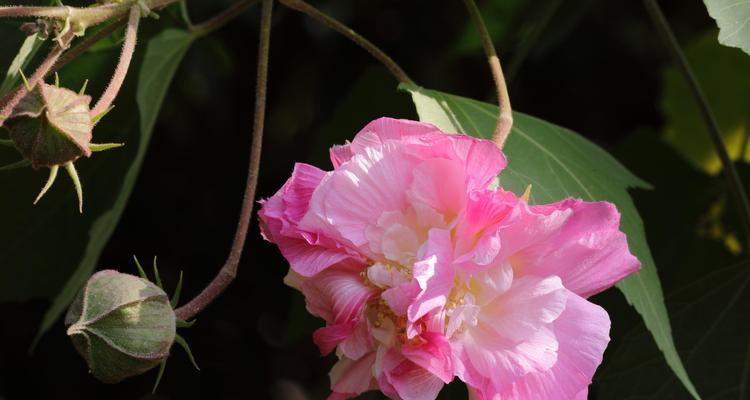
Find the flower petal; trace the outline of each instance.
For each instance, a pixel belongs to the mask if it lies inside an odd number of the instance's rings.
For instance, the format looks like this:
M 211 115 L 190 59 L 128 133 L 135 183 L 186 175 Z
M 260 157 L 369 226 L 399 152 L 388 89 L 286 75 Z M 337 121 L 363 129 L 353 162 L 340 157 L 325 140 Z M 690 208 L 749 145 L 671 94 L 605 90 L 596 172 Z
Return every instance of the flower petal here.
M 339 324 L 358 320 L 366 303 L 377 295 L 377 290 L 366 285 L 360 274 L 365 269 L 357 264 L 340 264 L 305 280 L 302 284 L 302 291 L 305 296 L 307 307 L 311 313 L 324 319 L 330 324 Z
M 569 291 L 567 305 L 564 312 L 554 323 L 554 328 L 559 344 L 557 362 L 548 371 L 531 373 L 503 387 L 498 397 L 505 400 L 531 400 L 585 399 L 588 387 L 595 372 L 602 360 L 604 351 L 609 341 L 610 320 L 605 310 Z
M 369 390 L 374 386 L 374 382 L 372 368 L 375 361 L 375 354 L 374 352 L 355 360 L 343 357 L 334 365 L 329 374 L 333 393 L 329 399 L 347 399 L 358 395 Z
M 630 253 L 625 234 L 619 230 L 620 216 L 614 205 L 606 202 L 586 202 L 579 200 L 567 200 L 562 202 L 541 206 L 530 206 L 529 211 L 537 224 L 555 228 L 536 238 L 529 237 L 525 247 L 513 256 L 513 263 L 517 276 L 528 275 L 542 276 L 557 275 L 562 279 L 565 287 L 583 297 L 587 297 L 605 290 L 640 268 L 640 262 Z

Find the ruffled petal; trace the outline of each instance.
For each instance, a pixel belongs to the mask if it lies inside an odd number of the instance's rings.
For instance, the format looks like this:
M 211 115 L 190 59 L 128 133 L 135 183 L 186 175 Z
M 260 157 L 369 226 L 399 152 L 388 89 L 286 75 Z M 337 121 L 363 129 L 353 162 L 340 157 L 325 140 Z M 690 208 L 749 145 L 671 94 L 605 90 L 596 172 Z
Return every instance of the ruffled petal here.
M 412 170 L 419 160 L 405 155 L 402 146 L 395 142 L 390 142 L 379 148 L 366 148 L 363 153 L 355 155 L 352 159 L 324 178 L 311 198 L 309 210 L 300 223 L 300 228 L 308 232 L 315 232 L 357 249 L 370 258 L 381 258 L 370 250 L 369 241 L 366 234 L 368 227 L 377 226 L 378 220 L 383 213 L 390 211 L 401 211 L 407 209 L 406 194 L 412 180 Z
M 496 387 L 533 372 L 545 371 L 554 365 L 557 359 L 558 342 L 552 324 L 561 314 L 566 306 L 567 292 L 562 286 L 559 278 L 553 277 L 547 278 L 525 277 L 514 281 L 510 289 L 487 304 L 481 305 L 476 326 L 467 326 L 462 334 L 456 335 L 452 340 L 457 361 L 456 373 L 463 381 L 472 386 L 482 388 L 488 385 Z
M 365 268 L 357 264 L 339 264 L 320 273 L 311 278 L 306 279 L 302 284 L 302 291 L 305 297 L 308 310 L 314 315 L 321 317 L 329 324 L 339 324 L 358 320 L 366 303 L 377 296 L 377 290 L 366 285 L 360 274 Z
M 619 230 L 620 216 L 614 205 L 606 202 L 586 202 L 579 200 L 567 200 L 562 202 L 541 206 L 528 207 L 528 219 L 538 227 L 529 231 L 547 231 L 535 237 L 528 235 L 526 245 L 512 256 L 514 268 L 518 276 L 529 275 L 543 276 L 556 275 L 562 279 L 565 287 L 583 297 L 587 297 L 605 290 L 639 269 L 640 263 L 630 252 L 625 234 Z
M 439 377 L 402 356 L 395 351 L 392 350 L 385 353 L 383 364 L 383 372 L 382 376 L 379 380 L 380 386 L 384 393 L 388 394 L 390 388 L 394 389 L 401 400 L 435 400 L 444 383 Z
M 374 352 L 355 360 L 343 357 L 334 365 L 329 374 L 331 382 L 332 393 L 328 400 L 335 399 L 346 399 L 354 397 L 374 387 L 374 381 L 372 369 L 375 359 L 375 354 Z
M 605 310 L 569 291 L 567 305 L 564 312 L 553 324 L 559 344 L 557 362 L 547 371 L 531 373 L 503 386 L 497 393 L 502 400 L 546 400 L 569 399 L 581 400 L 586 398 L 588 387 L 597 368 L 600 364 L 609 339 L 610 320 Z
M 359 258 L 358 254 L 351 251 L 323 235 L 303 232 L 299 229 L 299 222 L 307 211 L 312 194 L 322 180 L 326 173 L 318 168 L 305 164 L 297 163 L 291 177 L 279 191 L 269 199 L 261 201 L 262 207 L 258 214 L 260 219 L 261 233 L 265 239 L 275 243 L 288 261 L 293 270 L 305 276 L 311 276 L 330 266 L 349 258 Z

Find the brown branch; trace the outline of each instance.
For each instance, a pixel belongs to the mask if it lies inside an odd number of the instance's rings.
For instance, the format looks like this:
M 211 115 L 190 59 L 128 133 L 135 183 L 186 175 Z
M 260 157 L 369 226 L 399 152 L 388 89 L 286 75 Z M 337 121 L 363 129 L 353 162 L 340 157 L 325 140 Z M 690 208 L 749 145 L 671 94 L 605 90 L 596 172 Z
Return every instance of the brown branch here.
M 206 21 L 196 25 L 193 25 L 190 31 L 202 36 L 221 28 L 234 18 L 258 2 L 260 0 L 243 0 L 235 3 L 224 11 Z
M 311 5 L 301 0 L 279 0 L 280 3 L 287 7 L 303 13 L 317 20 L 332 29 L 343 35 L 370 53 L 376 59 L 382 63 L 400 83 L 406 83 L 413 84 L 413 82 L 400 66 L 382 50 L 347 26 L 317 9 Z
M 265 115 L 267 84 L 268 68 L 273 0 L 263 0 L 258 57 L 255 109 L 253 128 L 253 136 L 248 173 L 241 213 L 231 249 L 225 263 L 215 278 L 204 290 L 188 303 L 176 309 L 175 313 L 178 319 L 187 320 L 195 316 L 216 299 L 230 284 L 236 276 L 253 211 L 259 171 Z
M 513 122 L 512 110 L 507 86 L 501 65 L 492 41 L 480 12 L 474 0 L 464 0 L 464 1 L 474 24 L 478 29 L 483 47 L 488 60 L 497 91 L 499 107 L 499 112 L 495 130 L 493 136 L 493 140 L 501 150 L 511 130 Z

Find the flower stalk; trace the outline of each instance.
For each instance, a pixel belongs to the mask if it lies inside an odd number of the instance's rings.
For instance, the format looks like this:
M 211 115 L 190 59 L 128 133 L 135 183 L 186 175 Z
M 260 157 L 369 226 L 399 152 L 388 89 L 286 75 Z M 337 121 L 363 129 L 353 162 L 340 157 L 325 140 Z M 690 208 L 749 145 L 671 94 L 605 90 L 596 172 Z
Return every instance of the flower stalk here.
M 258 53 L 257 80 L 256 87 L 255 110 L 253 128 L 253 135 L 248 174 L 240 217 L 230 252 L 225 263 L 215 278 L 205 289 L 189 302 L 175 310 L 177 318 L 183 320 L 188 320 L 200 312 L 212 302 L 229 286 L 236 276 L 253 211 L 258 179 L 264 126 L 267 91 L 267 84 L 273 0 L 263 0 L 262 4 L 260 34 Z
M 496 88 L 499 106 L 499 112 L 493 137 L 493 141 L 501 150 L 507 138 L 511 131 L 513 120 L 511 104 L 507 86 L 499 58 L 480 12 L 474 0 L 464 0 L 465 5 L 474 24 L 478 30 L 485 53 L 486 54 Z
M 123 84 L 131 62 L 136 45 L 138 28 L 141 15 L 141 10 L 139 6 L 135 5 L 131 7 L 124 40 L 119 61 L 114 73 L 108 86 L 100 98 L 90 112 L 91 117 L 96 116 L 109 109 L 120 90 Z

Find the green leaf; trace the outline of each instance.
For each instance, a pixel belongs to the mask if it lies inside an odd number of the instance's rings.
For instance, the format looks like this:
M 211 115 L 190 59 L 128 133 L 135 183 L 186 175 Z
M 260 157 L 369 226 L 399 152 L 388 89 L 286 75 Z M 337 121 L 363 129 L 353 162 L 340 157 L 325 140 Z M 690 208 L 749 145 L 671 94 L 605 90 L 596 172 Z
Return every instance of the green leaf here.
M 0 96 L 4 96 L 18 84 L 21 72 L 31 60 L 40 48 L 43 41 L 38 38 L 39 34 L 33 34 L 25 38 L 17 54 L 13 60 L 0 87 Z
M 140 111 L 140 134 L 135 143 L 124 140 L 137 150 L 129 161 L 127 171 L 117 190 L 118 195 L 111 207 L 94 221 L 89 231 L 89 240 L 81 260 L 63 288 L 54 299 L 52 305 L 44 316 L 37 339 L 51 327 L 70 303 L 78 290 L 95 269 L 100 253 L 114 230 L 124 210 L 142 164 L 159 110 L 171 81 L 193 38 L 187 32 L 169 29 L 153 38 L 149 43 L 141 66 L 136 94 L 136 98 Z M 113 189 L 104 182 L 99 183 L 106 188 Z M 55 224 L 62 224 L 58 220 Z
M 170 83 L 180 63 L 195 37 L 187 31 L 175 29 L 166 29 L 149 43 L 139 78 L 136 98 L 141 119 L 140 124 L 141 132 L 151 132 Z
M 711 17 L 715 19 L 720 29 L 718 39 L 721 44 L 731 47 L 737 47 L 743 49 L 746 53 L 750 54 L 750 2 L 743 0 L 703 0 Z
M 630 248 L 642 263 L 641 270 L 617 285 L 628 301 L 640 313 L 671 368 L 695 398 L 699 398 L 676 351 L 659 279 L 646 239 L 642 221 L 628 193 L 628 188 L 649 188 L 648 184 L 631 173 L 606 152 L 574 132 L 521 113 L 515 113 L 513 129 L 504 148 L 510 164 L 499 176 L 502 186 L 520 195 L 528 185 L 532 185 L 530 202 L 535 203 L 546 203 L 574 197 L 590 200 L 606 200 L 615 203 L 622 216 L 621 228 L 627 235 Z M 460 132 L 488 139 L 494 130 L 498 106 L 409 85 L 401 86 L 411 94 L 421 120 L 436 125 L 446 132 Z

